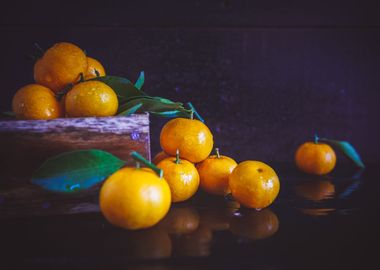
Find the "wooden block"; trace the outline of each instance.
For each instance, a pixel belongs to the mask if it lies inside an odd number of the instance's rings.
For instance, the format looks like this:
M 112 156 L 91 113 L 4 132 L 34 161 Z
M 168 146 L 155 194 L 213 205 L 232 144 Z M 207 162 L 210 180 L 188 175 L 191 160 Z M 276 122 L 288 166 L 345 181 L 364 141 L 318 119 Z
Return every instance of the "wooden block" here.
M 137 114 L 127 117 L 77 118 L 66 118 L 50 120 L 9 120 L 0 121 L 0 169 L 2 177 L 0 181 L 0 217 L 11 216 L 20 216 L 30 214 L 36 215 L 43 214 L 59 214 L 98 211 L 96 202 L 97 194 L 97 189 L 76 195 L 68 195 L 54 194 L 44 191 L 40 187 L 30 184 L 30 179 L 33 172 L 48 158 L 67 151 L 83 149 L 99 149 L 107 151 L 128 162 L 133 163 L 130 155 L 130 151 L 137 151 L 150 161 L 149 114 Z

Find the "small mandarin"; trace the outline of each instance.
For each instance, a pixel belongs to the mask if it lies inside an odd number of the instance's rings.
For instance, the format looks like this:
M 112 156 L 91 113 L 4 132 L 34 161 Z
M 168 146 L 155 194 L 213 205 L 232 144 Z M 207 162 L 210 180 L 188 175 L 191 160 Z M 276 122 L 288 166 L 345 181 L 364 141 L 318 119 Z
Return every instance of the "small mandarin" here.
M 58 118 L 63 116 L 62 108 L 60 104 L 56 98 L 54 92 L 48 88 L 44 86 L 36 84 L 31 84 L 23 87 L 18 90 L 14 96 L 12 102 L 12 109 L 15 114 L 17 119 L 33 120 L 44 119 L 42 120 Z
M 107 220 L 113 225 L 128 229 L 139 229 L 151 227 L 159 222 L 167 213 L 171 204 L 171 196 L 169 186 L 165 180 L 156 175 L 151 169 L 143 168 L 131 168 L 127 167 L 119 170 L 110 176 L 104 183 L 100 190 L 99 201 L 101 211 Z
M 93 78 L 105 76 L 106 74 L 105 70 L 102 64 L 97 60 L 93 58 L 89 57 L 87 57 L 87 61 L 88 65 L 87 70 L 84 74 L 84 78 L 87 80 Z
M 203 161 L 197 164 L 197 168 L 200 176 L 200 184 L 202 189 L 207 192 L 212 194 L 219 195 L 226 195 L 229 191 L 229 176 L 237 164 L 232 158 L 218 154 L 220 149 L 216 148 L 216 155 L 210 156 Z
M 87 70 L 87 59 L 85 54 L 82 49 L 71 43 L 66 42 L 62 42 L 56 44 L 47 50 L 40 59 L 37 60 L 34 66 L 34 78 L 37 83 L 46 86 L 56 93 L 62 90 L 70 84 L 75 83 L 79 80 L 81 73 L 85 74 Z
M 168 154 L 174 157 L 178 148 L 180 152 L 180 157 L 194 163 L 197 163 L 207 158 L 211 152 L 213 147 L 213 135 L 207 126 L 199 120 L 182 118 L 175 118 L 165 124 L 161 131 L 160 138 L 160 143 L 163 150 Z
M 296 164 L 299 169 L 306 173 L 318 175 L 322 175 L 327 174 L 333 170 L 335 166 L 336 162 L 336 156 L 334 151 L 328 144 L 315 142 L 307 142 L 298 147 L 296 152 L 295 157 Z
M 97 117 L 112 116 L 116 114 L 118 107 L 118 100 L 117 96 L 111 87 L 104 83 L 99 81 L 86 81 L 80 83 L 76 85 L 66 94 L 65 99 L 65 105 L 66 113 L 68 117 Z
M 270 205 L 278 195 L 280 188 L 280 183 L 277 175 L 273 169 L 265 163 L 258 161 L 244 161 L 237 165 L 229 177 L 229 184 L 232 195 L 238 202 L 247 207 L 250 208 L 262 209 Z
M 184 159 L 179 159 L 179 154 L 177 151 L 177 157 L 170 157 L 163 160 L 158 163 L 157 167 L 163 170 L 165 179 L 168 183 L 170 187 L 172 200 L 174 202 L 179 202 L 184 201 L 188 199 L 194 195 L 198 189 L 199 185 L 199 175 L 197 170 L 194 165 L 190 162 Z

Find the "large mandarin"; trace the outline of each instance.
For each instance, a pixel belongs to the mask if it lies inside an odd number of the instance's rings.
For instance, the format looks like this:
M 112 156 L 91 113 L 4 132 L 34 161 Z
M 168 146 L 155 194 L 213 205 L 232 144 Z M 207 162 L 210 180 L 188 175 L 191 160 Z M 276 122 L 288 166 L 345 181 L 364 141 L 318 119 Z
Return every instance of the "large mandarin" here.
M 229 157 L 221 155 L 212 155 L 200 163 L 197 164 L 197 168 L 200 176 L 200 184 L 202 189 L 207 192 L 211 194 L 218 195 L 226 195 L 229 191 L 229 176 L 237 165 L 236 161 Z
M 319 175 L 323 175 L 328 173 L 332 171 L 336 164 L 336 156 L 334 151 L 329 145 L 324 143 L 306 142 L 299 147 L 296 152 L 295 157 L 296 164 L 298 168 L 304 172 L 311 174 Z
M 139 229 L 151 227 L 159 222 L 167 213 L 171 204 L 171 198 L 170 189 L 166 181 L 155 174 L 152 170 L 144 168 L 124 168 L 117 171 L 106 180 L 100 191 L 100 198 L 99 202 L 101 211 L 107 220 L 113 225 L 128 229 Z
M 230 175 L 229 180 L 229 184 L 232 195 L 238 202 L 245 206 L 250 208 L 261 209 L 267 207 L 274 201 L 278 194 L 280 189 L 280 184 L 278 176 L 272 168 L 263 162 L 257 161 L 244 161 L 237 166 Z
M 113 90 L 106 84 L 102 82 L 98 81 L 86 81 L 76 85 L 66 94 L 65 99 L 65 107 L 67 116 L 72 117 L 97 117 L 112 116 L 116 114 L 118 107 L 118 100 L 117 96 Z
M 193 196 L 197 192 L 199 185 L 200 180 L 198 172 L 194 165 L 190 162 L 186 160 L 182 159 L 177 162 L 177 157 L 171 157 L 164 159 L 157 164 L 157 167 L 163 170 L 165 179 L 168 183 L 171 191 L 172 202 L 179 202 L 187 200 Z
M 42 119 L 40 120 L 54 119 L 63 116 L 62 108 L 55 96 L 55 94 L 48 88 L 41 85 L 35 84 L 31 84 L 23 87 L 18 90 L 14 96 L 12 102 L 12 109 L 15 114 L 17 119 L 31 120 L 35 120 Z
M 87 70 L 87 59 L 85 54 L 82 49 L 73 44 L 65 42 L 61 42 L 56 44 L 47 50 L 39 60 L 38 59 L 34 66 L 34 78 L 37 83 L 45 86 L 57 93 L 65 88 L 70 84 L 76 83 L 80 78 L 80 74 L 85 74 Z
M 177 149 L 180 153 L 180 157 L 194 163 L 200 162 L 207 158 L 211 152 L 213 147 L 213 135 L 207 126 L 199 120 L 182 118 L 175 118 L 165 124 L 161 131 L 160 138 L 160 143 L 163 150 L 168 154 L 175 157 Z

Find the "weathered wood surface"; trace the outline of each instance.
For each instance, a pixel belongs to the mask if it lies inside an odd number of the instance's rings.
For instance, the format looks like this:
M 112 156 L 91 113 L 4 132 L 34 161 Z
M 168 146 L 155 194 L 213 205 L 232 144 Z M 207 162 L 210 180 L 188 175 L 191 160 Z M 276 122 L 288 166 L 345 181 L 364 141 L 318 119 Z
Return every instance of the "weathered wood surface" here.
M 149 114 L 139 114 L 128 117 L 80 118 L 67 118 L 51 120 L 12 121 L 0 121 L 0 169 L 1 173 L 0 186 L 0 216 L 18 216 L 24 214 L 57 214 L 95 211 L 98 209 L 94 199 L 97 195 L 97 191 L 90 192 L 82 195 L 70 196 L 50 193 L 42 190 L 38 187 L 31 185 L 29 181 L 32 173 L 48 158 L 63 152 L 82 149 L 101 149 L 109 152 L 128 162 L 133 162 L 130 156 L 130 151 L 137 151 L 150 160 Z

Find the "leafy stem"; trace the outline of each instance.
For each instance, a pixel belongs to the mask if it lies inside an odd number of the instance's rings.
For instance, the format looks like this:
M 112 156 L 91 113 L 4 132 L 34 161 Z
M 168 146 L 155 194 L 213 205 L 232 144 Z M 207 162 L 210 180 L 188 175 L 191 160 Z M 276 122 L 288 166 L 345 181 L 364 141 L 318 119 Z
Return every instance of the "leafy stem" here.
M 138 153 L 136 151 L 132 151 L 134 152 L 131 152 L 131 156 L 135 161 L 136 159 L 137 163 L 141 162 L 146 165 L 146 166 L 150 168 L 159 175 L 160 178 L 164 177 L 163 176 L 163 170 L 157 167 L 152 163 L 146 159 Z

